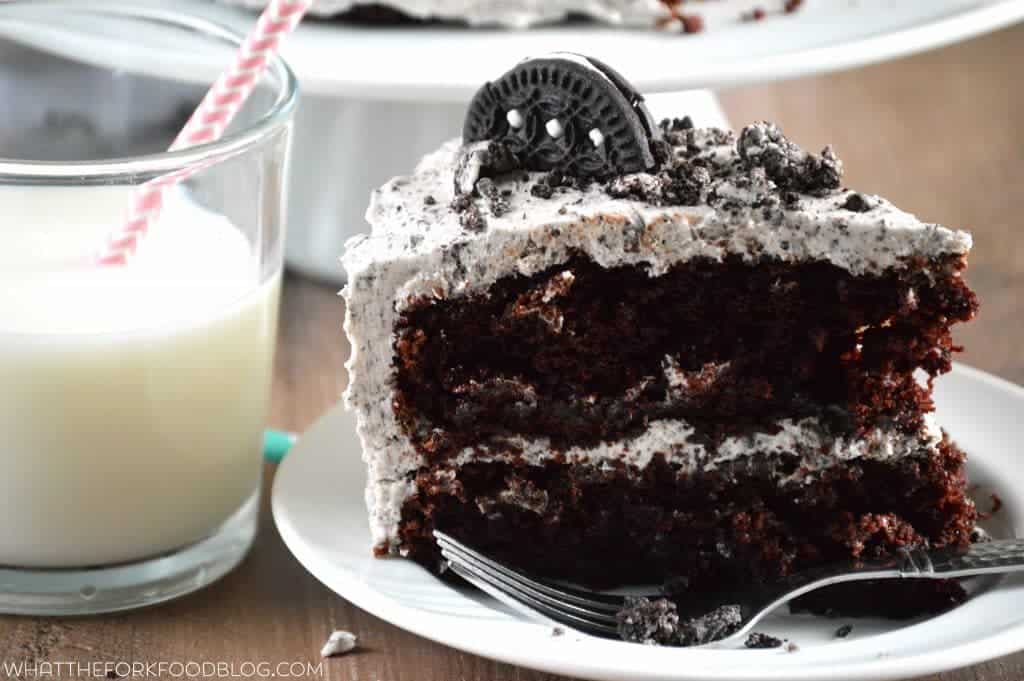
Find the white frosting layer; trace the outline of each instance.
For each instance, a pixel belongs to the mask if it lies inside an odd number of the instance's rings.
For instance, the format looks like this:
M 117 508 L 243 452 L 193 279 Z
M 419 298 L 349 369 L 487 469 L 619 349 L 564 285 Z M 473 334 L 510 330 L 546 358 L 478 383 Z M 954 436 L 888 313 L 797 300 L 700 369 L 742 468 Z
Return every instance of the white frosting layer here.
M 695 430 L 684 420 L 664 420 L 654 422 L 639 436 L 586 448 L 575 447 L 560 453 L 565 461 L 574 464 L 590 464 L 602 469 L 609 469 L 619 462 L 636 471 L 642 470 L 659 454 L 688 474 L 717 470 L 757 452 L 771 457 L 762 462 L 780 485 L 805 484 L 812 482 L 820 471 L 839 462 L 858 460 L 886 461 L 908 457 L 927 457 L 935 451 L 942 438 L 942 432 L 929 414 L 921 434 L 909 435 L 893 431 L 875 430 L 860 438 L 830 437 L 815 418 L 779 421 L 777 433 L 760 433 L 725 439 L 717 449 L 710 451 L 702 444 L 691 440 Z M 368 486 L 367 497 L 371 512 L 370 524 L 375 544 L 392 542 L 406 499 L 416 491 L 409 475 L 415 468 L 408 459 L 393 472 L 400 477 L 374 481 Z M 514 437 L 503 441 L 492 448 L 487 446 L 468 448 L 452 459 L 449 465 L 458 466 L 469 462 L 520 461 L 529 465 L 541 465 L 553 459 L 553 450 L 546 438 L 529 439 Z M 795 470 L 791 466 L 781 467 L 785 457 L 797 457 L 799 462 Z M 509 447 L 518 449 L 515 455 L 509 454 Z
M 522 172 L 500 179 L 498 187 L 508 191 L 508 210 L 500 216 L 491 215 L 485 199 L 474 199 L 488 226 L 478 233 L 465 229 L 450 206 L 454 193 L 454 168 L 459 145 L 455 140 L 425 158 L 412 176 L 395 178 L 374 193 L 367 215 L 372 233 L 351 239 L 342 260 L 348 274 L 345 329 L 352 346 L 346 404 L 355 412 L 370 480 L 367 494 L 375 542 L 392 542 L 401 504 L 412 490 L 405 476 L 426 463 L 396 422 L 392 410 L 394 325 L 403 309 L 420 297 L 450 298 L 484 290 L 498 280 L 511 275 L 528 276 L 565 262 L 577 252 L 605 267 L 637 265 L 656 277 L 688 259 L 738 257 L 751 262 L 766 258 L 784 262 L 824 261 L 862 276 L 901 267 L 908 258 L 966 254 L 972 244 L 969 234 L 922 222 L 879 197 L 867 197 L 873 208 L 865 213 L 839 208 L 851 193 L 841 189 L 822 196 L 799 195 L 799 204 L 791 210 L 776 202 L 770 210 L 751 200 L 758 192 L 778 192 L 763 175 L 752 178 L 738 167 L 735 147 L 718 132 L 698 130 L 695 141 L 723 171 L 707 192 L 721 199 L 694 206 L 659 206 L 633 200 L 611 198 L 598 183 L 583 189 L 560 190 L 551 199 L 537 198 L 529 190 L 543 174 Z M 687 426 L 679 421 L 654 422 L 640 437 L 628 443 L 631 462 L 639 466 L 656 453 L 667 453 L 704 466 L 754 450 L 816 452 L 824 445 L 828 456 L 904 456 L 927 449 L 915 439 L 882 432 L 867 440 L 826 442 L 812 423 L 785 424 L 778 434 L 728 442 L 713 455 L 686 444 Z M 608 443 L 572 454 L 592 461 L 623 454 L 623 443 Z M 550 451 L 545 440 L 517 442 L 523 450 L 541 457 Z M 653 177 L 641 174 L 626 179 L 640 184 L 655 182 Z
M 669 419 L 652 422 L 644 432 L 633 438 L 599 444 L 589 448 L 574 447 L 559 453 L 568 462 L 574 464 L 593 464 L 605 468 L 618 461 L 637 470 L 645 468 L 657 454 L 687 473 L 714 470 L 723 464 L 736 461 L 756 452 L 781 456 L 786 455 L 799 457 L 801 463 L 797 471 L 780 478 L 780 484 L 813 478 L 815 472 L 839 461 L 861 459 L 884 461 L 934 450 L 943 436 L 933 419 L 926 419 L 926 427 L 920 434 L 910 435 L 892 431 L 875 430 L 860 438 L 829 436 L 816 417 L 797 420 L 785 419 L 777 423 L 778 433 L 763 432 L 727 438 L 713 451 L 694 438 L 695 429 L 683 419 Z M 494 453 L 489 446 L 467 448 L 454 459 L 455 466 L 474 461 L 509 461 L 516 459 L 531 465 L 540 465 L 552 459 L 553 450 L 547 438 L 530 439 L 514 437 L 503 440 Z M 514 457 L 508 453 L 508 445 L 518 450 Z
M 660 26 L 671 16 L 666 5 L 661 0 L 380 0 L 380 4 L 396 9 L 413 18 L 465 21 L 471 25 L 497 25 L 520 28 L 563 20 L 569 13 L 585 15 L 609 24 L 647 27 Z M 740 22 L 757 8 L 769 14 L 783 13 L 786 0 L 717 0 L 713 2 L 690 3 L 679 7 L 680 13 L 701 17 L 705 29 Z M 373 4 L 354 0 L 317 0 L 311 11 L 319 16 L 331 16 L 340 14 L 360 4 Z M 266 4 L 266 0 L 220 0 L 261 10 Z M 668 30 L 681 30 L 679 22 L 671 22 L 662 26 Z

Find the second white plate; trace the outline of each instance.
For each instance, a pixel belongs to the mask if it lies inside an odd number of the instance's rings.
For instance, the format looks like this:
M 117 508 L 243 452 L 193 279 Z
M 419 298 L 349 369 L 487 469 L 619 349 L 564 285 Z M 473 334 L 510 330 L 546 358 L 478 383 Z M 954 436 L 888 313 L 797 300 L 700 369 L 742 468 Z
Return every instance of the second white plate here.
M 763 680 L 812 681 L 838 678 L 868 680 L 899 679 L 934 673 L 979 662 L 1024 648 L 1024 577 L 1007 577 L 996 587 L 976 593 L 966 604 L 938 617 L 912 623 L 857 619 L 851 637 L 837 640 L 833 632 L 846 621 L 778 613 L 758 629 L 791 640 L 799 646 L 798 652 L 657 648 L 568 634 L 552 638 L 550 628 L 523 620 L 480 592 L 449 586 L 409 560 L 372 558 L 363 495 L 365 476 L 352 417 L 338 405 L 300 438 L 277 472 L 272 495 L 273 514 L 283 539 L 302 564 L 328 587 L 360 607 L 400 627 L 461 650 L 548 672 L 594 679 L 737 681 Z M 936 383 L 938 419 L 969 454 L 969 470 L 977 499 L 984 500 L 996 490 L 1005 504 L 996 517 L 1000 535 L 1018 534 L 1024 525 L 1024 470 L 1019 464 L 1020 441 L 1024 441 L 1024 389 L 974 369 L 960 366 Z
M 285 54 L 308 93 L 354 98 L 426 101 L 467 101 L 482 83 L 497 77 L 522 58 L 558 50 L 578 51 L 608 61 L 644 93 L 726 86 L 819 73 L 880 61 L 947 44 L 1002 27 L 1024 18 L 1024 0 L 809 0 L 799 12 L 754 23 L 732 25 L 694 35 L 596 26 L 555 26 L 526 30 L 472 29 L 433 26 L 365 27 L 333 22 L 306 21 L 286 43 Z M 30 21 L 32 6 L 0 8 L 0 34 L 40 47 L 109 64 L 168 76 L 210 82 L 226 62 L 224 53 L 205 51 L 178 35 L 172 40 L 115 19 L 100 21 L 67 11 L 59 22 Z M 135 5 L 148 4 L 155 11 L 184 12 L 212 19 L 245 33 L 252 28 L 255 14 L 239 8 L 200 0 L 135 0 Z

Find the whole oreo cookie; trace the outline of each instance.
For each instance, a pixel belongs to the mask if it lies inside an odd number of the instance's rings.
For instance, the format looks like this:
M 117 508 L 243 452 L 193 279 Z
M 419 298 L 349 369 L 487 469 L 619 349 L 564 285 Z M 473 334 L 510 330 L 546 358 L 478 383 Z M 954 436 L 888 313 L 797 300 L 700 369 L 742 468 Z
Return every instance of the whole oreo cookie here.
M 517 156 L 524 169 L 548 171 L 553 170 L 580 177 L 602 178 L 647 170 L 655 164 L 650 143 L 657 130 L 640 94 L 619 74 L 598 60 L 569 53 L 556 53 L 549 56 L 524 60 L 496 81 L 486 83 L 471 100 L 464 125 L 463 144 L 489 140 L 499 142 Z

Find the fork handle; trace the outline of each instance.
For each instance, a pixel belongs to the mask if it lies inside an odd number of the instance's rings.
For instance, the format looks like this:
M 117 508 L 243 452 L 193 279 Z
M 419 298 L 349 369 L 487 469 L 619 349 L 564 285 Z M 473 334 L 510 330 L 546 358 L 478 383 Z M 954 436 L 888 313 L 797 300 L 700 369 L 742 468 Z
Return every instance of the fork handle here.
M 928 550 L 924 548 L 904 551 L 899 569 L 901 577 L 919 577 L 952 578 L 1004 573 L 1024 570 L 1024 539 L 1007 539 L 973 544 L 964 552 L 948 549 Z

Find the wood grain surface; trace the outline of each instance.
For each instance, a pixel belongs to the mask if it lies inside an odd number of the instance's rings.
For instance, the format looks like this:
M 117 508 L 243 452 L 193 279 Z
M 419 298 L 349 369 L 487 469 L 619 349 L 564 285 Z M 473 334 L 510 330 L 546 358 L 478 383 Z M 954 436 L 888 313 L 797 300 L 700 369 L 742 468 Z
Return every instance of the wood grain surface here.
M 979 319 L 958 334 L 968 351 L 959 359 L 1018 382 L 1024 382 L 1024 159 L 1024 24 L 967 43 L 899 61 L 838 74 L 724 92 L 724 106 L 736 126 L 758 119 L 777 120 L 791 137 L 810 149 L 833 143 L 846 164 L 848 185 L 882 195 L 929 220 L 972 229 L 976 241 L 968 277 L 983 301 Z M 552 677 L 454 651 L 402 631 L 363 612 L 321 586 L 290 556 L 272 525 L 265 494 L 261 533 L 251 554 L 239 569 L 212 587 L 170 604 L 124 615 L 74 619 L 0 618 L 0 661 L 126 661 L 319 662 L 318 649 L 331 631 L 339 627 L 359 633 L 360 652 L 325 662 L 320 673 L 307 677 L 359 681 L 538 681 Z M 290 277 L 285 284 L 270 426 L 301 431 L 336 402 L 345 382 L 343 363 L 348 350 L 341 332 L 342 305 L 333 286 Z M 944 681 L 1018 681 L 1024 677 L 1024 653 L 930 678 Z M 267 483 L 275 470 L 266 466 Z

